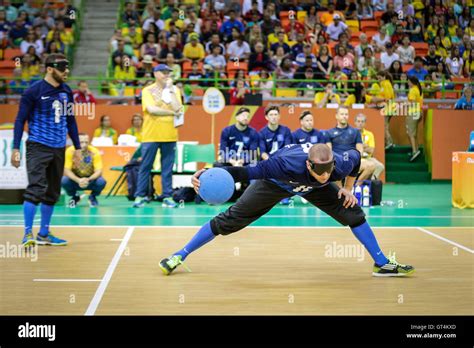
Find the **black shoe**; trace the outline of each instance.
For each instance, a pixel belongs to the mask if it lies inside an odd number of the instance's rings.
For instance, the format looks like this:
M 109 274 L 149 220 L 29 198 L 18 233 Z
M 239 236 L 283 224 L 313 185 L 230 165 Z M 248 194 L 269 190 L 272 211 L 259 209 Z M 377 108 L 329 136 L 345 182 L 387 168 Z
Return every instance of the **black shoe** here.
M 75 208 L 80 201 L 81 199 L 81 197 L 76 195 L 71 197 L 68 203 L 68 207 L 71 208 Z
M 389 255 L 387 263 L 381 266 L 374 264 L 373 271 L 373 276 L 380 277 L 402 277 L 411 275 L 415 270 L 413 266 L 401 264 L 395 260 L 395 252 L 393 255 Z

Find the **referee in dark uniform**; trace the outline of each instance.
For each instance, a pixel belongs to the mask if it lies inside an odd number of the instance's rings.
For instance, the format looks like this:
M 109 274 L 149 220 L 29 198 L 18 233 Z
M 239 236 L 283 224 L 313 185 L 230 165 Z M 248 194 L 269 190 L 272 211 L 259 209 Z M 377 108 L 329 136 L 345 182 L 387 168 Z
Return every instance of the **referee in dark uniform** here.
M 75 160 L 80 156 L 80 144 L 77 125 L 73 111 L 73 94 L 69 86 L 65 83 L 69 73 L 69 64 L 65 56 L 61 54 L 51 54 L 45 60 L 46 74 L 43 80 L 33 83 L 24 93 L 21 98 L 19 110 L 14 124 L 14 139 L 11 163 L 17 169 L 20 165 L 20 146 L 25 123 L 28 122 L 29 133 L 26 145 L 26 163 L 28 178 L 28 185 L 24 195 L 24 201 L 23 208 L 24 212 L 25 230 L 23 245 L 28 246 L 35 244 L 42 245 L 66 245 L 67 241 L 56 237 L 50 232 L 49 227 L 55 204 L 59 199 L 64 166 L 66 140 L 68 133 L 76 149 L 74 156 Z M 35 240 L 32 231 L 33 221 L 39 204 L 41 212 L 41 226 L 39 232 Z

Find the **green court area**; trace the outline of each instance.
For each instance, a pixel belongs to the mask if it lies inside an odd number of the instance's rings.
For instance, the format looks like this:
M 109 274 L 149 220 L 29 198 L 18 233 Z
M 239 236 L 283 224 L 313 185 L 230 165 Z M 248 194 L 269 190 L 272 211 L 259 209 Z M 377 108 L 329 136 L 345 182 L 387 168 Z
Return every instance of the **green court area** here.
M 448 227 L 452 226 L 467 227 L 474 227 L 474 215 L 472 210 L 464 210 L 456 209 L 451 206 L 451 184 L 444 182 L 425 184 L 386 184 L 383 188 L 383 201 L 391 201 L 391 205 L 378 206 L 370 208 L 364 208 L 369 222 L 373 227 L 386 227 L 427 226 Z M 121 196 L 107 198 L 99 196 L 100 206 L 91 210 L 85 197 L 76 208 L 70 208 L 64 204 L 64 199 L 57 205 L 51 225 L 72 226 L 76 225 L 121 226 L 200 226 L 230 205 L 210 206 L 206 204 L 186 203 L 177 209 L 162 208 L 160 202 L 152 202 L 143 208 L 137 209 L 132 208 L 132 203 Z M 276 205 L 269 213 L 258 220 L 251 226 L 307 227 L 332 226 L 340 226 L 332 218 L 308 204 L 303 204 L 298 197 L 294 197 L 294 204 L 287 206 Z M 23 225 L 22 205 L 2 205 L 0 209 L 0 225 Z M 39 224 L 39 213 L 35 220 L 35 225 Z

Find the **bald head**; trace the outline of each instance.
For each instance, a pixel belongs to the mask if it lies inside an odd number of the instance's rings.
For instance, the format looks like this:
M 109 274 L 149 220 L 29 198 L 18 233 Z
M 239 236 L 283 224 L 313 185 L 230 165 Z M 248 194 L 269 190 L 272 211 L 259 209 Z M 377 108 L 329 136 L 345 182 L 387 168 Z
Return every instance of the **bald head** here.
M 315 144 L 309 149 L 308 159 L 312 162 L 317 164 L 322 163 L 327 163 L 332 161 L 333 159 L 333 154 L 331 149 L 330 149 L 328 145 L 324 144 Z

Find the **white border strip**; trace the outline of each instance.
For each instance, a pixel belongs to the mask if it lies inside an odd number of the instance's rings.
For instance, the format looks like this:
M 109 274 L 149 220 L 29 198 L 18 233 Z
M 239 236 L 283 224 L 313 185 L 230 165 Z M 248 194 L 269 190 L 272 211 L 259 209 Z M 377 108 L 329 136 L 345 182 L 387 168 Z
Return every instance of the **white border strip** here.
M 100 284 L 85 313 L 86 316 L 90 316 L 94 315 L 98 307 L 107 287 L 116 268 L 125 249 L 127 244 L 131 237 L 135 228 L 132 226 L 128 228 L 128 229 L 112 260 L 105 274 L 100 283 Z
M 471 249 L 460 244 L 450 240 L 432 232 L 420 227 L 417 227 L 418 230 L 432 236 L 445 242 L 451 244 L 468 252 L 472 254 L 474 254 L 474 250 Z
M 34 282 L 99 282 L 102 280 L 100 279 L 33 279 Z
M 289 226 L 270 225 L 266 226 L 249 226 L 245 228 L 266 229 L 276 228 L 283 229 L 342 229 L 347 227 L 345 226 Z M 199 228 L 203 225 L 175 225 L 171 226 L 157 225 L 135 225 L 134 228 L 162 228 L 171 229 L 194 228 Z M 74 227 L 83 228 L 118 228 L 122 229 L 128 226 L 114 225 L 54 225 L 55 228 L 70 228 Z M 388 228 L 393 229 L 417 229 L 419 226 L 371 226 L 372 229 Z M 430 227 L 438 229 L 440 228 L 449 229 L 461 229 L 472 228 L 472 226 L 434 226 Z M 0 225 L 0 227 L 12 227 L 19 228 L 24 226 L 22 225 Z

